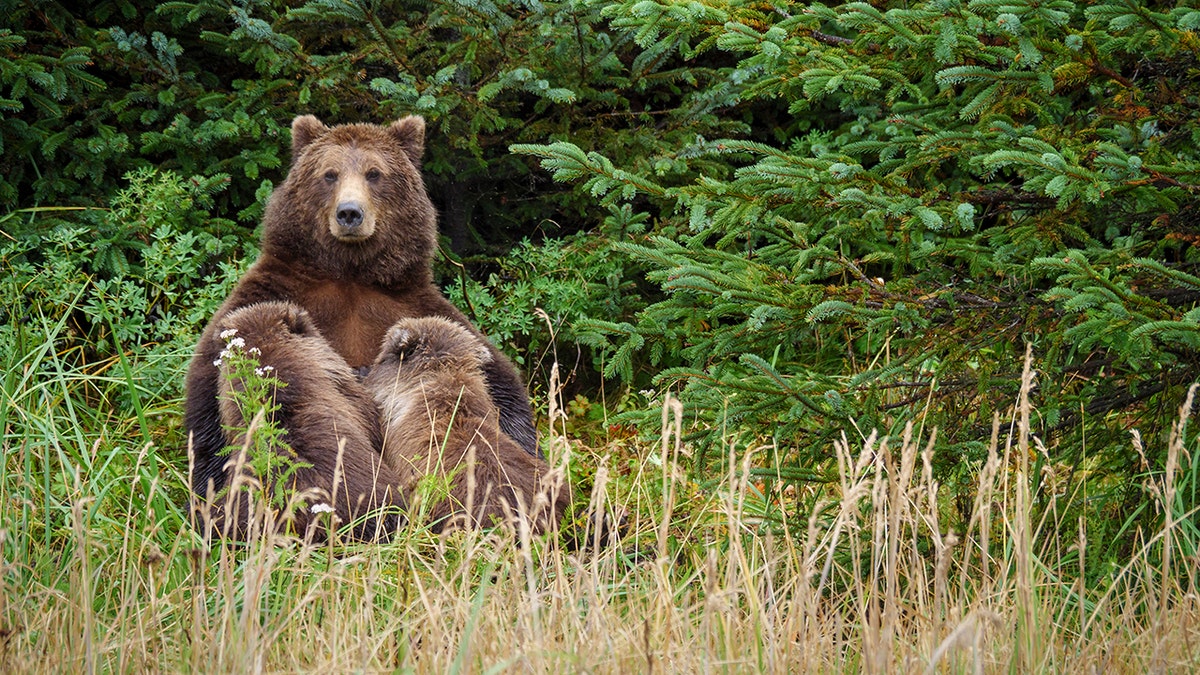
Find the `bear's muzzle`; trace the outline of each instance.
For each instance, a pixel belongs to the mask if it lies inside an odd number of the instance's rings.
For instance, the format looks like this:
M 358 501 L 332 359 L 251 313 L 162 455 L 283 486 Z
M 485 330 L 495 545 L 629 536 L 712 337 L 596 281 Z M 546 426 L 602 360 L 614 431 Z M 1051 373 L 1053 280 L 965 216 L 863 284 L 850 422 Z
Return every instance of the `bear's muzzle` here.
M 339 240 L 345 242 L 355 242 L 365 240 L 373 234 L 374 228 L 374 220 L 359 201 L 344 201 L 337 204 L 330 226 L 331 234 Z
M 364 219 L 364 212 L 360 205 L 356 202 L 344 202 L 338 205 L 336 213 L 337 223 L 342 227 L 348 230 L 353 230 L 359 227 L 362 223 Z

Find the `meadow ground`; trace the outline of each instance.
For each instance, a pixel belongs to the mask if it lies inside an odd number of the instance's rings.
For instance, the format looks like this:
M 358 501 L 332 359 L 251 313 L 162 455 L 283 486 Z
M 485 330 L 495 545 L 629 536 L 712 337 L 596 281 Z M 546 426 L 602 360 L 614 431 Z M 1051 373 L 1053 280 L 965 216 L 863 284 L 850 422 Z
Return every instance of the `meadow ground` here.
M 641 672 L 1193 672 L 1200 667 L 1200 622 L 1194 513 L 1177 513 L 1177 477 L 1197 459 L 1176 432 L 1171 441 L 1166 473 L 1146 477 L 1147 507 L 1164 512 L 1161 529 L 1131 534 L 1128 559 L 1101 571 L 1086 569 L 1087 524 L 1081 520 L 1074 538 L 1047 537 L 1065 494 L 1030 495 L 1028 476 L 1040 442 L 1028 433 L 1030 373 L 1010 420 L 996 420 L 988 461 L 978 468 L 968 524 L 952 528 L 930 464 L 931 431 L 910 428 L 903 438 L 864 437 L 838 444 L 832 482 L 780 489 L 747 470 L 763 449 L 731 445 L 721 477 L 698 485 L 685 470 L 690 449 L 679 439 L 679 404 L 666 400 L 661 434 L 654 442 L 624 438 L 592 448 L 565 433 L 562 407 L 552 406 L 546 447 L 557 466 L 576 466 L 578 509 L 562 534 L 537 538 L 521 532 L 460 532 L 442 537 L 412 526 L 388 544 L 318 543 L 267 534 L 246 544 L 206 543 L 186 519 L 185 467 L 157 447 L 150 431 L 178 416 L 178 403 L 135 405 L 137 419 L 114 419 L 82 391 L 99 385 L 64 376 L 36 382 L 27 370 L 7 373 L 3 471 L 0 475 L 0 672 Z M 593 530 L 591 522 L 623 522 L 617 538 Z

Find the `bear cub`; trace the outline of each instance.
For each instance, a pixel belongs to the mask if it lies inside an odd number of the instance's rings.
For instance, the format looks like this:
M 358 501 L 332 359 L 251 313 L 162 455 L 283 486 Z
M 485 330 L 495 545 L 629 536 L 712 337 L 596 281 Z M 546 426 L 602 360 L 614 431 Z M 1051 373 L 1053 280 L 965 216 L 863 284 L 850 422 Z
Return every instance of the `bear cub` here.
M 532 532 L 541 533 L 556 528 L 569 502 L 569 488 L 554 480 L 547 462 L 527 452 L 500 429 L 498 408 L 489 395 L 483 371 L 492 358 L 492 351 L 476 336 L 457 322 L 438 317 L 400 319 L 386 334 L 379 355 L 362 383 L 374 396 L 381 410 L 384 460 L 398 473 L 403 485 L 410 492 L 419 478 L 430 474 L 450 477 L 450 495 L 431 506 L 428 513 L 436 531 L 457 525 L 480 527 L 522 516 L 528 517 Z
M 378 409 L 345 360 L 332 349 L 306 311 L 289 302 L 262 302 L 237 309 L 220 320 L 221 333 L 210 336 L 223 350 L 242 349 L 259 360 L 258 374 L 279 380 L 269 393 L 276 408 L 270 421 L 285 431 L 282 439 L 286 446 L 272 449 L 285 461 L 268 476 L 258 476 L 271 496 L 282 486 L 306 501 L 292 515 L 297 533 L 305 533 L 314 517 L 309 507 L 319 503 L 330 504 L 342 525 L 361 520 L 352 531 L 359 540 L 386 537 L 397 528 L 403 508 L 399 475 L 383 462 L 379 454 Z M 244 538 L 252 508 L 245 489 L 233 480 L 228 495 L 218 495 L 213 510 L 218 532 Z M 232 372 L 228 357 L 219 358 L 218 402 L 221 423 L 227 430 L 244 429 L 250 424 L 234 395 L 246 385 Z M 227 471 L 237 467 L 252 441 L 243 430 L 232 438 L 234 448 L 227 463 Z M 282 466 L 289 460 L 300 467 L 289 474 Z M 244 463 L 242 475 L 253 481 Z

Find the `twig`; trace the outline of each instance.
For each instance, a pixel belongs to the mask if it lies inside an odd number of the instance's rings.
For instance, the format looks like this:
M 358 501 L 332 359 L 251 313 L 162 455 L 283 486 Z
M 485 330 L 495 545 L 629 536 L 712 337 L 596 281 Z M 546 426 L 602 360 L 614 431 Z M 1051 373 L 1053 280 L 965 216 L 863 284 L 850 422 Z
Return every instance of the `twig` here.
M 838 46 L 848 46 L 853 44 L 853 39 L 827 34 L 813 29 L 810 34 L 813 39 L 826 44 Z

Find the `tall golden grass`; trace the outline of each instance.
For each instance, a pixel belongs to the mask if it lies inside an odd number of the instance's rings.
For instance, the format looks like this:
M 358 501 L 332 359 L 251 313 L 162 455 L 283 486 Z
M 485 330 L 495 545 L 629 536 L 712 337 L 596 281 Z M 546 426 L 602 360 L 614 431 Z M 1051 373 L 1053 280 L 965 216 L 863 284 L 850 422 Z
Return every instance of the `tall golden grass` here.
M 151 476 L 120 505 L 95 508 L 110 496 L 77 471 L 67 530 L 53 533 L 50 549 L 19 543 L 42 535 L 17 529 L 20 493 L 6 493 L 0 537 L 6 537 L 0 613 L 0 672 L 583 672 L 616 673 L 753 672 L 1190 672 L 1200 669 L 1200 598 L 1196 595 L 1198 561 L 1181 553 L 1180 514 L 1172 512 L 1177 471 L 1188 452 L 1182 432 L 1192 400 L 1185 401 L 1168 450 L 1167 471 L 1146 486 L 1165 516 L 1159 531 L 1139 533 L 1128 562 L 1108 572 L 1101 588 L 1086 588 L 1086 524 L 1070 542 L 1047 538 L 1031 515 L 1030 462 L 1040 443 L 1030 432 L 1032 371 L 1028 368 L 1011 420 L 996 420 L 987 461 L 978 470 L 972 517 L 960 532 L 944 524 L 946 508 L 930 463 L 934 441 L 909 427 L 901 438 L 870 437 L 836 444 L 838 485 L 800 522 L 769 523 L 757 516 L 763 495 L 747 479 L 752 452 L 731 449 L 718 489 L 698 490 L 680 469 L 680 404 L 667 400 L 661 442 L 636 448 L 640 460 L 626 477 L 617 476 L 602 447 L 588 460 L 600 463 L 580 524 L 628 518 L 620 540 L 570 551 L 554 536 L 538 539 L 502 531 L 460 532 L 440 537 L 416 527 L 381 545 L 317 544 L 266 534 L 247 545 L 205 544 L 180 517 L 147 518 L 148 503 L 177 501 L 182 472 Z M 550 455 L 562 466 L 583 449 L 555 432 Z M 145 447 L 133 472 L 138 474 L 153 451 Z

